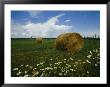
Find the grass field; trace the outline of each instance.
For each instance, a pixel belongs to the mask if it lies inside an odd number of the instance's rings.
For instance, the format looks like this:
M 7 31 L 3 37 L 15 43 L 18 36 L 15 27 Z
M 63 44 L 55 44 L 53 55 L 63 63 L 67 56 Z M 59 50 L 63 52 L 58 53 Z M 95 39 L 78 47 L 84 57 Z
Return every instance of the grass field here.
M 35 39 L 13 39 L 15 38 L 11 39 L 11 76 L 14 77 L 99 77 L 100 75 L 100 40 L 98 39 L 84 39 L 84 47 L 78 53 L 74 54 L 68 54 L 67 52 L 63 51 L 59 51 L 55 49 L 54 40 L 56 39 L 44 39 L 43 44 L 38 44 Z

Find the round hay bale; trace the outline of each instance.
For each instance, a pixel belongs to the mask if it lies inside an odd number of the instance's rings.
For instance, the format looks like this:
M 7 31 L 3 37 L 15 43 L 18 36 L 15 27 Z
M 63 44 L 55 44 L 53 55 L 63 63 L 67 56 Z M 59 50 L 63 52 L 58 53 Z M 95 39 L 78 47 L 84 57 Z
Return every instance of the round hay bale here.
M 65 33 L 58 36 L 55 42 L 56 49 L 59 50 L 68 51 L 66 52 L 73 53 L 78 52 L 83 46 L 84 45 L 84 41 L 82 37 L 79 33 L 74 33 L 76 32 L 72 33 Z
M 43 42 L 43 38 L 42 37 L 38 37 L 37 39 L 36 37 L 37 43 L 42 44 Z

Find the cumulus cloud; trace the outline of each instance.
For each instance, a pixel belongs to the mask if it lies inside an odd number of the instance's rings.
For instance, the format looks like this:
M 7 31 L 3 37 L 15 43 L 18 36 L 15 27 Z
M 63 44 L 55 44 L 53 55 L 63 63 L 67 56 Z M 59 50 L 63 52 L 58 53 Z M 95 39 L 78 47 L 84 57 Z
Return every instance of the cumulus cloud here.
M 47 20 L 46 22 L 42 23 L 37 23 L 27 22 L 27 23 L 23 25 L 19 24 L 12 24 L 12 33 L 13 37 L 31 37 L 29 36 L 38 37 L 53 38 L 58 36 L 59 34 L 67 32 L 71 32 L 72 30 L 72 26 L 62 24 L 58 24 L 58 23 L 60 20 L 58 19 L 66 14 L 62 14 L 55 16 Z M 14 34 L 14 32 L 16 32 L 19 34 Z
M 28 33 L 26 29 L 22 27 L 24 26 L 23 25 L 18 23 L 14 23 L 12 20 L 11 27 L 11 37 L 22 38 L 23 37 L 27 37 L 28 35 Z
M 70 20 L 65 20 L 65 22 L 70 22 Z

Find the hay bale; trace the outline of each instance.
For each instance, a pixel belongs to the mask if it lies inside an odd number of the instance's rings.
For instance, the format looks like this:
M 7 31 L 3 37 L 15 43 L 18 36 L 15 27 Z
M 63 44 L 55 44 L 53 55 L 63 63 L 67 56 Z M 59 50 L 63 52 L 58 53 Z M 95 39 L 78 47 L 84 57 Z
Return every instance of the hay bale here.
M 56 48 L 57 50 L 61 50 L 66 51 L 70 53 L 74 53 L 77 52 L 83 47 L 84 41 L 82 37 L 79 33 L 65 33 L 60 35 L 59 35 L 56 40 L 55 43 Z
M 37 43 L 42 44 L 43 42 L 43 38 L 42 37 L 38 37 L 37 39 L 36 37 Z

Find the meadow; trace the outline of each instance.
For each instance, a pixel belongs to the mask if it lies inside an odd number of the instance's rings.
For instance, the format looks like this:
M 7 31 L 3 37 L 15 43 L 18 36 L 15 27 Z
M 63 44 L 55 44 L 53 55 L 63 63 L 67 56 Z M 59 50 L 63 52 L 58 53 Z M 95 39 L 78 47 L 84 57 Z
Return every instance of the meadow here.
M 84 39 L 84 46 L 78 53 L 72 54 L 68 53 L 64 51 L 59 51 L 55 49 L 55 42 L 54 44 L 55 39 L 47 38 L 49 39 L 45 38 L 43 41 L 43 44 L 38 44 L 34 38 L 25 38 L 21 39 L 13 38 L 11 40 L 11 76 L 14 77 L 99 77 L 100 75 L 100 39 Z

